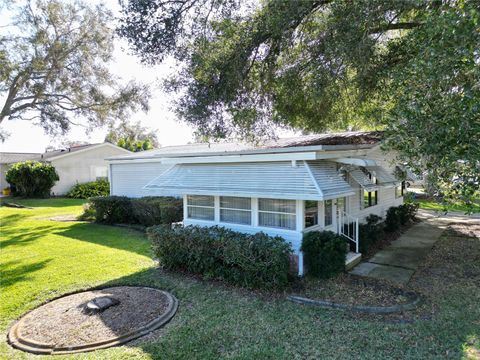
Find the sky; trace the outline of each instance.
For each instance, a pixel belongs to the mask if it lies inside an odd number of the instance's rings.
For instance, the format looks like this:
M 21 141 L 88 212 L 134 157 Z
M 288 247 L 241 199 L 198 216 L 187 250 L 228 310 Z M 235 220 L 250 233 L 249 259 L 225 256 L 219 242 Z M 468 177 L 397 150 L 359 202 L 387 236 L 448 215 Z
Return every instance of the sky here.
M 171 64 L 164 64 L 153 67 L 148 67 L 141 65 L 139 59 L 129 53 L 127 46 L 122 40 L 116 40 L 114 56 L 115 60 L 110 68 L 113 73 L 120 76 L 125 80 L 135 79 L 143 82 L 152 84 L 153 96 L 150 101 L 150 109 L 148 113 L 140 112 L 131 117 L 132 122 L 141 121 L 142 126 L 156 130 L 158 139 L 161 146 L 184 144 L 193 140 L 193 129 L 184 123 L 177 121 L 174 114 L 170 109 L 172 97 L 162 92 L 158 87 L 158 81 L 171 71 Z M 10 134 L 6 141 L 0 144 L 0 151 L 17 152 L 43 152 L 47 146 L 59 147 L 62 142 L 67 140 L 76 141 L 86 141 L 92 143 L 103 142 L 108 129 L 98 129 L 89 134 L 85 134 L 85 129 L 81 127 L 73 127 L 66 138 L 52 138 L 44 133 L 42 128 L 33 124 L 29 121 L 15 120 L 6 120 L 1 125 L 2 129 Z M 118 0 L 103 0 L 104 4 L 111 8 L 115 15 L 119 10 Z M 0 18 L 0 22 L 5 19 L 5 12 Z M 92 4 L 97 0 L 90 0 Z M 157 83 L 156 88 L 153 87 Z

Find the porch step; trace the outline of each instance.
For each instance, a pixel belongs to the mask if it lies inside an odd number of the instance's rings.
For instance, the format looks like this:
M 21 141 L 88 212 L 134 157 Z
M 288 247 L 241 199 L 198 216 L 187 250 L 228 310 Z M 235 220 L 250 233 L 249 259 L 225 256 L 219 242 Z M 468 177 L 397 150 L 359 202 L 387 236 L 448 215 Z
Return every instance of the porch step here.
M 350 270 L 360 263 L 362 255 L 360 254 L 362 253 L 348 252 L 346 257 L 345 266 L 345 267 L 347 271 Z

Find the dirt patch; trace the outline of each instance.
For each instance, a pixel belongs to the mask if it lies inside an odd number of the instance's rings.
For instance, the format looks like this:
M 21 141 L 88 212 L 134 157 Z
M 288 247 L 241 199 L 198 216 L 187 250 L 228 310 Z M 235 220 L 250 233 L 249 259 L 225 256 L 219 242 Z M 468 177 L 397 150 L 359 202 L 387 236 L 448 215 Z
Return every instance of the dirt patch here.
M 16 338 L 31 343 L 37 343 L 46 344 L 52 348 L 72 348 L 94 343 L 98 343 L 120 337 L 142 329 L 163 315 L 171 306 L 171 299 L 168 294 L 157 289 L 141 287 L 131 287 L 124 286 L 108 288 L 100 290 L 88 291 L 62 297 L 44 305 L 30 312 L 13 327 Z M 109 307 L 100 313 L 88 314 L 85 309 L 86 304 L 96 298 L 105 296 L 117 299 L 120 304 Z
M 316 279 L 305 279 L 302 284 L 304 289 L 296 294 L 311 299 L 317 299 L 350 305 L 385 306 L 392 306 L 406 303 L 409 299 L 402 290 L 395 287 L 389 284 L 378 280 L 367 278 L 354 276 L 349 274 L 342 274 L 334 278 L 326 280 Z

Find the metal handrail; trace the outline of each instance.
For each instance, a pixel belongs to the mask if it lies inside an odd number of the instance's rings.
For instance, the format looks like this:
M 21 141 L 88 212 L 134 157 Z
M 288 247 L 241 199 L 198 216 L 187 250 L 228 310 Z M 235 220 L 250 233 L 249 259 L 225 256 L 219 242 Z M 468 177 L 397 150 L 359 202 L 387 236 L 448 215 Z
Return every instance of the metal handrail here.
M 350 215 L 344 211 L 340 210 L 338 213 L 338 233 L 342 235 L 351 241 L 355 243 L 356 254 L 359 252 L 359 223 L 358 219 Z M 349 226 L 353 223 L 353 227 Z

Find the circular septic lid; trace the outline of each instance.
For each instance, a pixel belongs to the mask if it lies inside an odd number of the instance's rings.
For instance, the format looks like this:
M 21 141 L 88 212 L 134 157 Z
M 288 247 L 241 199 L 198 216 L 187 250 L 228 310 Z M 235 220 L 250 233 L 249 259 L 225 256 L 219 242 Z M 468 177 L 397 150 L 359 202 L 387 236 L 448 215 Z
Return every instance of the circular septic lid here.
M 22 350 L 38 354 L 61 354 L 90 351 L 121 344 L 147 334 L 167 323 L 174 315 L 177 309 L 178 303 L 177 299 L 169 293 L 158 289 L 143 287 L 121 286 L 77 293 L 59 298 L 43 305 L 26 314 L 11 327 L 8 334 L 8 339 L 11 345 Z

